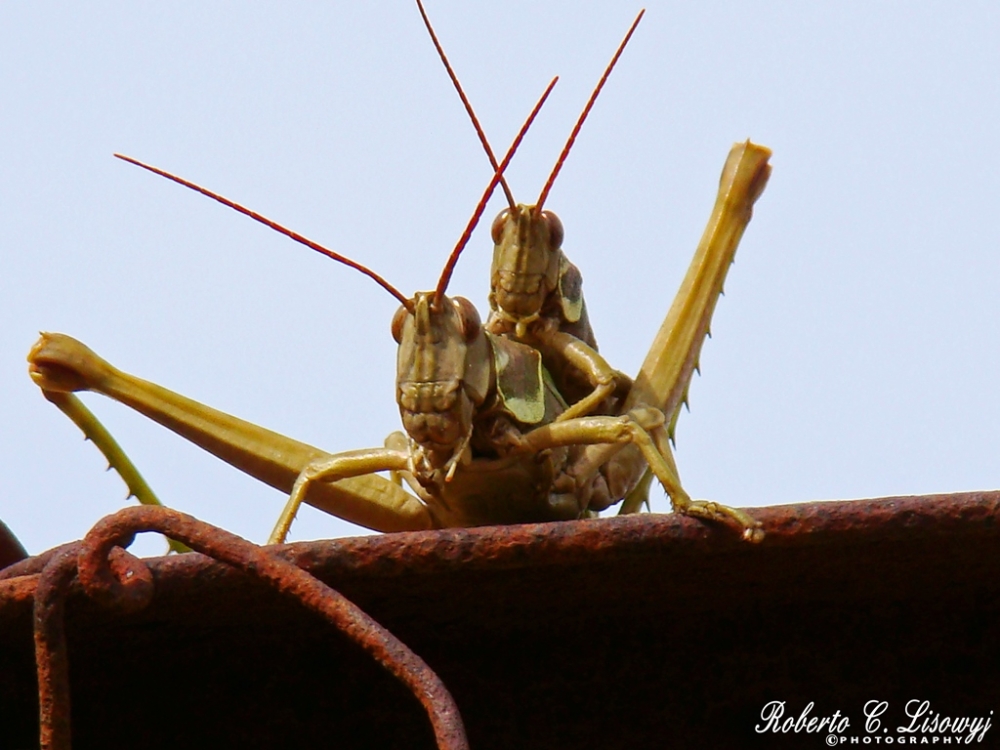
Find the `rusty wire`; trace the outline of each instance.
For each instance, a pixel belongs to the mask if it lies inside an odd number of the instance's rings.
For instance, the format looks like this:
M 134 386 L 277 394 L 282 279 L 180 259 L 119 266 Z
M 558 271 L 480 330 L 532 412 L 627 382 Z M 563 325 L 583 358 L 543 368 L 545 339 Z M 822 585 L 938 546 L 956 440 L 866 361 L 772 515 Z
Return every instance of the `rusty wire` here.
M 71 741 L 69 673 L 64 624 L 65 598 L 75 574 L 89 596 L 105 605 L 131 612 L 146 606 L 153 596 L 152 576 L 146 564 L 125 551 L 137 532 L 156 531 L 183 542 L 194 550 L 256 576 L 326 618 L 411 690 L 427 711 L 438 746 L 443 750 L 467 750 L 468 744 L 459 710 L 443 682 L 422 659 L 347 599 L 300 568 L 235 535 L 168 508 L 147 506 L 125 509 L 101 520 L 80 543 L 68 545 L 51 557 L 42 574 L 35 595 L 34 622 L 39 688 L 41 747 L 45 750 L 69 750 Z
M 40 575 L 50 561 L 64 550 L 76 546 L 79 542 L 72 542 L 58 546 L 34 556 L 24 558 L 7 566 L 0 570 L 0 581 L 26 576 Z
M 40 723 L 40 746 L 45 750 L 56 748 L 69 750 L 71 737 L 70 710 L 70 692 L 68 678 L 68 662 L 64 619 L 66 593 L 76 572 L 76 561 L 79 544 L 65 547 L 50 559 L 38 582 L 34 602 L 34 635 L 37 670 Z

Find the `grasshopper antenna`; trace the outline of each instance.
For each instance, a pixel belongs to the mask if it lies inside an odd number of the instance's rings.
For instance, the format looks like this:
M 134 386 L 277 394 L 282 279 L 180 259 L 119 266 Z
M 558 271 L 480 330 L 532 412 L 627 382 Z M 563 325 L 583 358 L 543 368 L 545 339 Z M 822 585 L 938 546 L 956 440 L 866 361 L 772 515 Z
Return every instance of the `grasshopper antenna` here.
M 544 186 L 535 207 L 535 212 L 540 212 L 550 190 L 574 142 L 597 97 L 643 16 L 646 9 L 642 9 L 628 31 L 593 92 L 570 135 L 568 140 L 562 151 L 550 176 Z
M 453 271 L 461 252 L 467 244 L 474 229 L 477 224 L 496 185 L 502 178 L 503 172 L 506 168 L 535 117 L 558 80 L 557 75 L 549 84 L 518 133 L 492 178 L 466 228 L 448 259 L 443 270 L 435 291 L 435 296 L 432 304 L 435 308 L 439 308 Z
M 371 278 L 398 300 L 408 311 L 413 312 L 412 302 L 378 274 L 361 264 L 337 253 L 283 226 L 264 216 L 203 187 L 153 166 L 144 163 L 126 155 L 115 153 L 115 157 L 166 178 L 215 200 L 322 254 L 354 269 Z
M 421 0 L 416 0 L 419 11 L 435 47 L 471 120 L 474 127 L 495 172 L 500 171 L 496 158 L 474 111 L 432 27 Z M 511 209 L 516 209 L 516 204 L 514 198 L 505 178 L 501 175 L 500 184 Z

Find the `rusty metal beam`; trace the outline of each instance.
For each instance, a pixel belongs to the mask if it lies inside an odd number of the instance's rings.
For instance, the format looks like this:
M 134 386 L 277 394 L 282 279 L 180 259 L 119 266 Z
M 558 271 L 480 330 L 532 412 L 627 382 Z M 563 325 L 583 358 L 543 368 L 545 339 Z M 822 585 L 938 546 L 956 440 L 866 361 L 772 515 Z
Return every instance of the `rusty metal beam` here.
M 793 735 L 759 736 L 754 730 L 765 702 L 782 699 L 795 716 L 812 700 L 820 717 L 839 709 L 859 732 L 866 700 L 886 700 L 896 721 L 907 699 L 927 699 L 944 714 L 985 716 L 1000 708 L 1000 555 L 1000 491 L 924 497 L 802 504 L 755 509 L 768 534 L 762 545 L 743 544 L 728 530 L 673 516 L 648 515 L 563 523 L 398 534 L 289 545 L 281 553 L 342 593 L 415 651 L 442 677 L 462 712 L 472 748 L 568 748 L 725 746 L 798 747 L 824 740 Z M 347 638 L 331 634 L 314 615 L 231 568 L 193 554 L 149 561 L 157 593 L 148 609 L 124 616 L 105 610 L 74 588 L 66 605 L 75 747 L 209 745 L 242 746 L 434 747 L 430 727 L 419 703 Z M 0 579 L 0 747 L 34 747 L 37 742 L 37 697 L 31 637 L 31 603 L 38 575 Z M 30 572 L 34 563 L 25 560 L 11 571 Z

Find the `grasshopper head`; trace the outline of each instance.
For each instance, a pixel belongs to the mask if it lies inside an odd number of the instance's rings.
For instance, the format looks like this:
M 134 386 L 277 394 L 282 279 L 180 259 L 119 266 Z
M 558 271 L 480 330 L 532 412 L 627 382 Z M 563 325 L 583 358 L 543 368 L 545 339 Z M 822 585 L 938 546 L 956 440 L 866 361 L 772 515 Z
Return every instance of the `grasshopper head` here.
M 491 306 L 504 317 L 515 322 L 529 322 L 537 317 L 552 294 L 558 289 L 563 233 L 562 223 L 555 214 L 547 210 L 537 211 L 536 207 L 520 204 L 514 209 L 504 209 L 494 220 L 491 231 L 495 245 L 491 270 Z
M 412 310 L 402 305 L 393 318 L 392 333 L 399 346 L 397 361 L 397 400 L 404 427 L 411 439 L 420 445 L 433 464 L 444 465 L 464 443 L 471 431 L 475 408 L 485 400 L 490 385 L 492 361 L 479 315 L 472 303 L 461 297 L 442 297 L 439 305 L 434 304 L 434 292 L 416 293 L 412 301 Z

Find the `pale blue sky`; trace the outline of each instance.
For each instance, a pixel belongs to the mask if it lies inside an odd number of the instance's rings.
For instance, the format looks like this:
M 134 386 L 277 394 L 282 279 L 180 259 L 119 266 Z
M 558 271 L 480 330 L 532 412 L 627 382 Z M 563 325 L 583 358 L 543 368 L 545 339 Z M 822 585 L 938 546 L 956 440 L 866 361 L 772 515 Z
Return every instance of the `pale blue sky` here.
M 431 287 L 491 172 L 412 3 L 174 3 L 39 3 L 0 7 L 0 515 L 33 552 L 82 535 L 97 519 L 123 505 L 124 487 L 70 423 L 41 398 L 27 376 L 24 356 L 40 329 L 73 334 L 121 368 L 331 451 L 376 445 L 400 424 L 393 397 L 395 349 L 388 329 L 396 302 L 370 282 L 214 203 L 110 157 L 122 151 L 211 187 L 377 269 L 405 292 Z M 1000 8 L 994 3 L 722 3 L 652 4 L 606 88 L 548 200 L 566 227 L 565 251 L 583 271 L 588 305 L 603 354 L 620 369 L 634 373 L 669 304 L 711 209 L 720 168 L 732 143 L 748 137 L 773 149 L 773 175 L 737 255 L 678 434 L 677 463 L 690 493 L 740 506 L 1000 487 L 1000 397 L 997 393 L 1000 262 L 995 216 L 1000 187 Z M 501 153 L 552 74 L 562 78 L 507 174 L 517 198 L 533 202 L 591 88 L 638 9 L 615 2 L 428 2 L 428 10 L 494 146 Z M 284 499 L 123 408 L 95 396 L 89 400 L 167 503 L 262 542 Z M 490 251 L 488 224 L 502 203 L 496 196 L 450 287 L 485 309 Z M 293 538 L 321 538 L 356 531 L 309 508 L 293 529 Z M 149 539 L 139 549 L 156 553 L 162 543 Z

